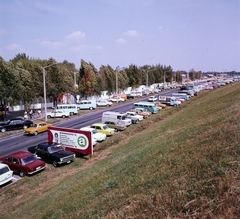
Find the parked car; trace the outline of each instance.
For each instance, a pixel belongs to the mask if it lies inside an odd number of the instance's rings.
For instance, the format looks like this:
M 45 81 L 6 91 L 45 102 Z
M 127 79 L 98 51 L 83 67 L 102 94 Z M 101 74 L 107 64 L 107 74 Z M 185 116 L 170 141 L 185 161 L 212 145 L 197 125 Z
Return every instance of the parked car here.
M 126 117 L 131 120 L 131 124 L 136 124 L 140 121 L 135 117 L 131 116 L 132 115 L 127 114 L 127 116 Z
M 44 132 L 48 130 L 48 127 L 52 126 L 52 124 L 44 122 L 33 122 L 33 124 L 31 124 L 31 126 L 25 129 L 24 134 L 29 135 L 38 135 L 40 133 Z
M 0 163 L 0 186 L 1 186 L 13 180 L 13 172 L 9 167 L 7 164 Z
M 4 132 L 9 130 L 24 129 L 28 128 L 33 122 L 30 120 L 25 120 L 21 118 L 15 118 L 11 119 L 5 122 L 0 123 L 0 128 L 1 132 Z
M 60 109 L 55 109 L 57 110 L 54 110 L 50 112 L 47 113 L 47 118 L 62 118 L 69 117 L 70 115 L 70 113 Z
M 95 128 L 86 127 L 82 127 L 81 129 L 80 127 L 80 130 L 92 132 L 92 136 L 95 140 L 96 138 L 96 141 L 101 142 L 105 140 L 106 140 L 107 136 L 107 135 L 103 133 L 99 133 Z
M 157 106 L 162 108 L 162 109 L 166 108 L 167 105 L 162 103 L 158 101 L 155 102 L 155 103 Z
M 20 177 L 24 177 L 27 175 L 31 175 L 45 169 L 46 168 L 46 164 L 45 162 L 38 159 L 35 154 L 23 151 L 19 151 L 11 154 L 2 158 L 0 158 L 0 162 L 1 162 L 8 165 L 11 170 L 16 173 L 19 174 Z
M 148 100 L 149 102 L 153 102 L 157 101 L 157 97 L 153 96 L 149 96 Z
M 45 143 L 41 143 L 36 146 L 29 147 L 28 150 L 28 151 L 37 155 L 40 159 L 53 164 L 54 167 L 56 167 L 61 164 L 68 164 L 72 162 L 75 158 L 76 156 L 74 152 L 66 150 L 64 148 L 61 144 L 57 143 L 53 143 L 43 142 Z
M 106 124 L 109 128 L 113 128 L 115 131 L 116 132 L 125 130 L 127 127 L 125 124 L 119 121 L 120 122 L 109 121 L 105 121 L 104 124 Z
M 127 95 L 127 99 L 134 99 L 135 97 L 135 96 L 131 94 L 127 94 L 126 97 Z
M 132 117 L 134 117 L 138 119 L 140 121 L 144 120 L 143 119 L 143 116 L 138 114 L 137 112 L 129 111 L 125 112 Z
M 116 96 L 111 98 L 110 97 L 109 101 L 116 102 L 124 102 L 124 99 L 120 97 Z
M 115 130 L 113 128 L 109 128 L 106 124 L 102 123 L 94 123 L 96 124 L 92 124 L 92 125 L 88 127 L 96 129 L 99 133 L 102 133 L 108 135 L 106 136 L 110 136 L 114 134 Z
M 111 106 L 112 104 L 112 102 L 107 100 L 98 100 L 96 103 L 96 104 L 98 107 Z
M 139 113 L 138 114 L 143 116 L 143 118 L 146 118 L 152 115 L 152 113 L 143 108 L 134 108 L 136 109 L 131 109 L 132 113 L 133 112 Z

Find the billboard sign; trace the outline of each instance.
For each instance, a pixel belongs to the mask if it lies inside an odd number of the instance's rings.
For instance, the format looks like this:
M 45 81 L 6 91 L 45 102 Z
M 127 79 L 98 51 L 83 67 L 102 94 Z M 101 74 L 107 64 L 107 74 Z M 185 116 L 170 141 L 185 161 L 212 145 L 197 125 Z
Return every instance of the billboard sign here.
M 66 148 L 64 149 L 72 151 L 76 153 L 87 154 L 93 154 L 92 135 L 92 133 L 88 131 L 84 131 L 80 130 L 65 128 L 56 127 L 50 126 L 52 127 L 48 127 L 48 142 L 53 143 L 51 142 L 56 142 L 61 144 Z

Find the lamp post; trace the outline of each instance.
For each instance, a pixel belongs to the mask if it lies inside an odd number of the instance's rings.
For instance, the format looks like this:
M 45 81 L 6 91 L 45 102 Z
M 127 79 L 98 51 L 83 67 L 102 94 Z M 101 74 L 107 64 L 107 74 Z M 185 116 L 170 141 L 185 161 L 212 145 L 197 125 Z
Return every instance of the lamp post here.
M 44 95 L 44 106 L 45 120 L 47 123 L 47 110 L 46 95 L 46 88 L 45 73 L 46 75 L 45 69 L 53 65 L 57 64 L 59 63 L 54 63 L 47 66 L 43 67 L 42 66 L 43 76 L 43 81 Z
M 71 71 L 74 75 L 74 90 L 75 90 L 77 86 L 76 81 L 76 74 L 79 72 L 75 72 Z
M 118 75 L 119 71 L 125 69 L 125 67 L 120 68 L 118 65 L 116 68 L 116 90 L 117 104 L 118 102 Z
M 118 102 L 118 76 L 119 66 L 117 66 L 116 69 L 116 92 L 117 104 Z

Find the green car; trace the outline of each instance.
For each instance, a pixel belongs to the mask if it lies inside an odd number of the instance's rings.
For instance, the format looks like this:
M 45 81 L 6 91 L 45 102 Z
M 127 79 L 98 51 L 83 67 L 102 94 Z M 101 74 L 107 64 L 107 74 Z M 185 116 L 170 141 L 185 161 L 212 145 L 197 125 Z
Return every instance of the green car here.
M 122 131 L 126 129 L 127 127 L 127 126 L 119 122 L 118 123 L 110 121 L 105 121 L 104 124 L 105 124 L 110 128 L 112 128 L 116 131 L 114 132 L 121 131 Z
M 90 127 L 90 128 L 94 128 L 98 131 L 97 132 L 105 134 L 108 136 L 110 136 L 114 134 L 115 130 L 113 128 L 109 128 L 108 125 L 107 125 L 103 123 L 94 123 L 96 124 L 92 124 Z

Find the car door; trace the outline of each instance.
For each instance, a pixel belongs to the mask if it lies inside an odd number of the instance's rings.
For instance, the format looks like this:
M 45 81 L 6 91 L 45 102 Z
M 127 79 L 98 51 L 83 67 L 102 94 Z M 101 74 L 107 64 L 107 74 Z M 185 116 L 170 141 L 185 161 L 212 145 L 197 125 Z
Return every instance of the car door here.
M 20 163 L 18 159 L 11 156 L 10 156 L 6 158 L 5 162 L 9 167 L 12 171 L 17 172 L 19 171 L 20 167 Z
M 46 123 L 40 123 L 39 125 L 38 123 L 38 128 L 37 129 L 38 133 L 40 133 L 44 131 L 45 127 L 44 128 L 45 124 Z
M 11 120 L 8 126 L 7 129 L 11 130 L 18 129 L 17 120 L 13 120 L 12 122 Z
M 51 161 L 50 157 L 49 159 L 49 154 L 47 148 L 47 147 L 42 146 L 38 146 L 36 150 L 36 154 L 42 159 L 40 160 L 43 160 L 47 162 Z

